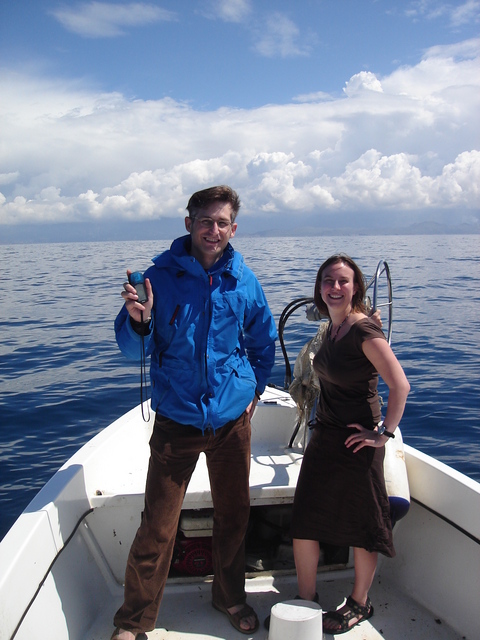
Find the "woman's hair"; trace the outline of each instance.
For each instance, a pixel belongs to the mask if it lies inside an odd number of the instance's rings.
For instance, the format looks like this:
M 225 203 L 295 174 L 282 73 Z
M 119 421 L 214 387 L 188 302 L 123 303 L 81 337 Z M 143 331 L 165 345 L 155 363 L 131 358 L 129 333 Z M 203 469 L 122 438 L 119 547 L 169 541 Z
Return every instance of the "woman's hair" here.
M 321 283 L 324 270 L 332 264 L 343 263 L 351 268 L 354 273 L 354 282 L 357 286 L 357 290 L 352 299 L 352 311 L 365 313 L 366 309 L 364 301 L 366 290 L 364 277 L 362 272 L 356 263 L 346 254 L 336 254 L 329 257 L 320 267 L 316 278 L 314 294 L 314 302 L 321 315 L 329 316 L 328 308 L 321 296 Z
M 231 222 L 234 222 L 241 205 L 240 200 L 236 192 L 228 186 L 224 185 L 212 187 L 196 192 L 190 198 L 186 208 L 190 218 L 194 218 L 199 212 L 203 210 L 209 205 L 214 202 L 222 202 L 229 203 L 232 209 Z

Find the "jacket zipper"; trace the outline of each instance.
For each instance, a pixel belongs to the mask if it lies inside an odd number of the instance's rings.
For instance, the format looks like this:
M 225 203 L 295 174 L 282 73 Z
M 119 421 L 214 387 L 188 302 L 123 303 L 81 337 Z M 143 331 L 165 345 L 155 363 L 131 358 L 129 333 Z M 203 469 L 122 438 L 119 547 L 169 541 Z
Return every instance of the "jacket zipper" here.
M 180 305 L 177 305 L 171 318 L 169 322 L 169 325 L 172 326 L 180 309 Z
M 210 387 L 209 383 L 208 368 L 208 348 L 210 328 L 212 320 L 212 295 L 213 277 L 211 274 L 207 274 L 208 276 L 209 289 L 208 308 L 208 316 L 206 330 L 206 337 L 205 360 L 205 378 L 208 391 Z M 207 429 L 210 425 L 210 422 L 208 420 L 208 414 L 207 416 Z M 209 394 L 210 397 L 210 391 Z
M 205 370 L 207 386 L 208 386 L 208 344 L 210 328 L 212 320 L 212 300 L 211 298 L 213 281 L 213 277 L 211 274 L 207 274 L 208 276 L 209 287 L 208 308 L 208 315 L 206 329 L 206 337 L 205 360 Z

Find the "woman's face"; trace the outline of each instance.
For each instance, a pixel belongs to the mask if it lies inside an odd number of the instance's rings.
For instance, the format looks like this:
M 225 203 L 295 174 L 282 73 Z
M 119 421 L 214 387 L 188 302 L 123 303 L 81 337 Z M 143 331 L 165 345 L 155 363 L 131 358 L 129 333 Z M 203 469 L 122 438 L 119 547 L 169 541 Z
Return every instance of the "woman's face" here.
M 355 275 L 353 269 L 341 261 L 330 265 L 325 268 L 321 276 L 320 295 L 330 311 L 336 309 L 350 311 L 353 297 L 358 290 L 358 286 L 354 281 Z

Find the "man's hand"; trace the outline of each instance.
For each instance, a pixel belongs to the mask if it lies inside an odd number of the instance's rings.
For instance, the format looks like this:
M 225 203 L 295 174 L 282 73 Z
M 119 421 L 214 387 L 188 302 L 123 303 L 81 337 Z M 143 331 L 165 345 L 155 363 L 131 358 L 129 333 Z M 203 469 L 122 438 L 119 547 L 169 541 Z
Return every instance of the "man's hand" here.
M 137 322 L 145 321 L 151 316 L 151 312 L 153 305 L 153 294 L 151 284 L 148 278 L 145 281 L 145 286 L 148 298 L 148 300 L 143 304 L 138 303 L 138 296 L 135 289 L 128 281 L 124 283 L 124 290 L 121 294 L 125 301 L 126 308 L 131 318 Z M 132 272 L 131 270 L 127 270 L 127 278 Z
M 259 400 L 258 396 L 255 393 L 255 396 L 251 403 L 248 406 L 245 411 L 250 421 L 255 411 L 255 409 Z

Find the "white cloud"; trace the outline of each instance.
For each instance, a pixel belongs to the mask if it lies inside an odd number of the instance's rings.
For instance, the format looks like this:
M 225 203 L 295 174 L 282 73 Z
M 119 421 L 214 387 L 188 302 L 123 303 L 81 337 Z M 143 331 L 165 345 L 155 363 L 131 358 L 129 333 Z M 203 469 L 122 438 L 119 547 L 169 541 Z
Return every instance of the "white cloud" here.
M 308 55 L 310 51 L 310 45 L 307 39 L 301 35 L 300 30 L 292 20 L 280 12 L 274 12 L 266 18 L 265 22 L 262 23 L 261 30 L 257 30 L 256 41 L 254 47 L 255 51 L 266 57 L 274 57 L 279 56 L 283 58 Z
M 268 106 L 250 110 L 223 108 L 213 112 L 199 111 L 170 99 L 153 101 L 129 100 L 119 94 L 98 94 L 74 84 L 3 72 L 0 76 L 3 103 L 0 108 L 3 130 L 0 152 L 0 223 L 89 220 L 154 219 L 165 216 L 183 216 L 187 199 L 194 190 L 216 183 L 229 183 L 240 191 L 245 216 L 277 213 L 314 214 L 327 217 L 333 212 L 367 211 L 384 215 L 385 211 L 447 211 L 453 209 L 474 213 L 480 209 L 480 147 L 478 117 L 480 110 L 480 68 L 472 41 L 458 45 L 430 49 L 416 66 L 401 68 L 383 79 L 361 71 L 346 82 L 343 98 Z
M 0 174 L 0 185 L 7 185 L 12 183 L 16 181 L 19 177 L 19 173 L 18 171 L 16 172 L 12 172 L 8 173 Z
M 161 21 L 170 21 L 175 19 L 175 13 L 161 8 L 153 4 L 134 2 L 127 4 L 109 3 L 92 1 L 94 2 L 78 4 L 71 7 L 64 7 L 51 11 L 52 15 L 68 30 L 84 37 L 93 38 L 115 37 L 125 35 L 125 28 L 141 26 Z
M 252 11 L 252 4 L 250 0 L 210 0 L 204 13 L 206 17 L 213 19 L 219 19 L 228 22 L 240 23 L 245 21 L 250 15 Z
M 362 209 L 369 208 L 423 209 L 434 204 L 430 199 L 434 179 L 422 175 L 421 171 L 412 163 L 416 160 L 403 153 L 383 157 L 376 149 L 371 149 L 364 154 L 356 161 L 348 164 L 344 173 L 333 181 L 332 191 L 340 196 L 346 208 L 361 206 Z
M 433 99 L 437 99 L 442 92 L 467 86 L 478 86 L 479 56 L 480 39 L 472 39 L 457 44 L 433 47 L 427 50 L 420 63 L 412 67 L 401 67 L 387 78 L 381 81 L 385 91 L 402 93 L 413 97 L 424 98 L 429 96 Z
M 452 58 L 457 60 L 470 59 L 474 60 L 478 58 L 480 42 L 478 38 L 474 38 L 447 45 L 441 45 L 430 47 L 427 51 L 425 57 L 440 58 Z
M 304 103 L 311 102 L 317 102 L 328 101 L 333 99 L 331 95 L 325 92 L 320 91 L 307 94 L 301 94 L 293 98 L 294 102 Z
M 480 21 L 480 0 L 468 0 L 464 4 L 452 9 L 451 18 L 451 22 L 454 27 L 458 27 L 465 24 L 474 23 L 478 24 Z
M 434 195 L 438 203 L 448 200 L 456 201 L 461 203 L 465 206 L 472 209 L 478 208 L 480 196 L 480 151 L 473 151 L 471 152 L 464 152 L 457 157 L 454 162 L 445 166 L 441 175 L 436 182 Z
M 382 84 L 373 73 L 363 71 L 357 74 L 355 74 L 347 83 L 343 91 L 349 98 L 366 90 L 381 93 L 383 92 Z
M 406 5 L 405 10 L 405 15 L 417 21 L 423 18 L 430 20 L 439 19 L 445 17 L 454 29 L 466 24 L 477 23 L 480 21 L 480 0 L 467 0 L 461 4 L 457 5 L 450 2 L 438 2 L 438 0 L 415 0 Z
M 209 0 L 201 13 L 209 19 L 214 19 L 241 24 L 249 33 L 253 41 L 252 49 L 259 55 L 269 58 L 288 58 L 309 55 L 315 38 L 312 33 L 306 35 L 302 33 L 297 25 L 287 16 L 279 11 L 275 11 L 265 14 L 261 14 L 261 4 L 254 8 L 252 0 Z
M 439 4 L 438 0 L 415 0 L 407 4 L 405 8 L 405 15 L 416 20 L 425 16 L 428 19 L 434 19 L 443 16 L 449 12 L 449 5 L 441 1 Z

